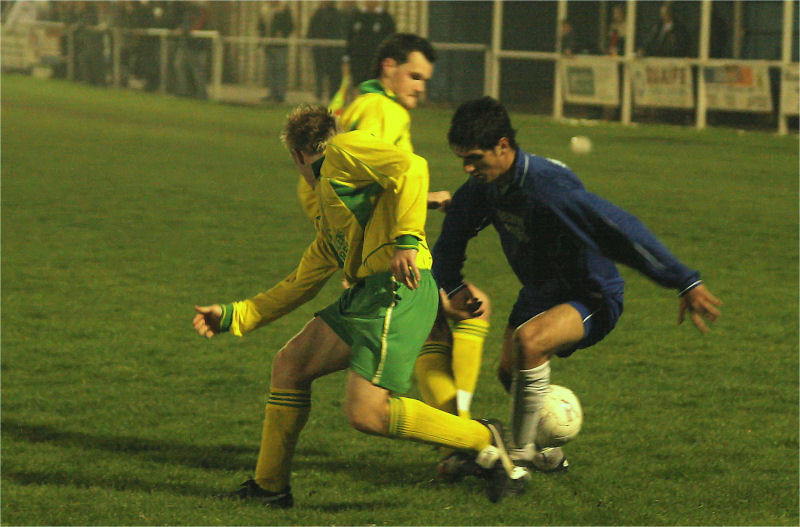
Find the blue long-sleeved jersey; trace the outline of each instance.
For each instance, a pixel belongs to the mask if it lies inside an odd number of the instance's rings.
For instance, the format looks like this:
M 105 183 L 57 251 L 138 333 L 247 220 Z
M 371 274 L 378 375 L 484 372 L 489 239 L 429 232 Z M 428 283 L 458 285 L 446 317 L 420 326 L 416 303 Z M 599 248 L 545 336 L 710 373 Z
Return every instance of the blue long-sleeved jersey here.
M 504 186 L 493 183 L 482 183 L 471 178 L 454 194 L 433 252 L 433 274 L 439 286 L 449 293 L 462 284 L 462 271 L 468 241 L 489 224 L 493 225 L 499 234 L 503 250 L 513 270 L 523 285 L 533 290 L 540 299 L 557 303 L 588 296 L 622 297 L 624 283 L 613 261 L 631 266 L 664 287 L 684 290 L 699 281 L 699 273 L 678 261 L 637 218 L 609 202 L 587 191 L 576 175 L 563 164 L 538 156 L 525 153 L 520 149 L 517 153 L 511 182 Z

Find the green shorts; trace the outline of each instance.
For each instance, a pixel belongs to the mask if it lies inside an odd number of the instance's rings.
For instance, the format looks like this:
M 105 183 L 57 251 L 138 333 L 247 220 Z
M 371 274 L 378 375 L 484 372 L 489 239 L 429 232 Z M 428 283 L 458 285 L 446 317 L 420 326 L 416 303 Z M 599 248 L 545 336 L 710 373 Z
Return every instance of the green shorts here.
M 377 385 L 396 393 L 406 393 L 409 388 L 415 362 L 435 320 L 438 306 L 438 290 L 430 270 L 420 269 L 421 278 L 418 289 L 412 290 L 394 281 L 390 272 L 378 273 L 367 278 L 343 292 L 339 300 L 317 313 L 352 349 L 350 363 L 350 369 Z

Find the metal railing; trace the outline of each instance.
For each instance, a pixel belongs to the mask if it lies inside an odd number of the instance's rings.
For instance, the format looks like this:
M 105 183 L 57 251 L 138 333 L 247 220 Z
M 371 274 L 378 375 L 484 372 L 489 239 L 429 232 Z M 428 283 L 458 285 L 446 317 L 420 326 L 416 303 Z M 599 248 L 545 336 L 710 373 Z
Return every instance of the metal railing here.
M 226 76 L 235 78 L 234 84 L 254 86 L 264 84 L 253 73 L 263 66 L 264 56 L 254 51 L 262 46 L 286 45 L 290 58 L 289 87 L 301 91 L 312 91 L 313 76 L 307 51 L 315 47 L 344 47 L 346 41 L 299 38 L 266 38 L 239 36 L 223 36 L 217 31 L 193 31 L 190 37 L 209 41 L 209 97 L 214 100 L 224 100 L 225 63 L 238 63 L 247 74 L 243 76 L 230 73 Z M 501 62 L 505 59 L 548 61 L 554 64 L 552 116 L 556 119 L 563 119 L 565 106 L 563 91 L 562 65 L 571 59 L 557 52 L 520 51 L 499 49 L 499 43 L 493 41 L 491 45 L 456 43 L 433 43 L 436 50 L 473 52 L 482 53 L 484 69 L 483 92 L 499 99 Z M 164 29 L 133 29 L 110 27 L 82 27 L 83 31 L 100 32 L 110 36 L 110 65 L 108 75 L 111 86 L 123 87 L 122 54 L 124 44 L 130 37 L 158 39 L 158 92 L 167 93 L 170 75 L 170 43 L 178 37 L 176 31 Z M 711 67 L 728 66 L 763 66 L 779 69 L 782 78 L 798 65 L 784 60 L 758 60 L 691 58 L 671 59 L 697 68 L 697 86 L 695 100 L 695 127 L 702 128 L 706 127 L 708 110 L 704 70 Z M 634 99 L 632 91 L 631 66 L 637 62 L 658 62 L 665 59 L 639 57 L 632 53 L 621 56 L 595 56 L 581 55 L 582 60 L 612 61 L 621 65 L 622 73 L 620 108 L 620 121 L 625 125 L 633 122 Z M 67 78 L 75 81 L 76 27 L 54 22 L 33 22 L 20 25 L 16 33 L 24 36 L 36 30 L 60 31 L 66 42 L 65 57 Z M 779 103 L 778 132 L 784 135 L 788 130 L 787 121 L 789 115 Z M 42 57 L 34 52 L 28 54 L 34 62 Z M 236 61 L 238 54 L 246 54 L 252 58 Z M 3 28 L 3 42 L 11 35 Z M 8 61 L 18 67 L 21 60 Z M 782 81 L 780 90 L 785 89 Z

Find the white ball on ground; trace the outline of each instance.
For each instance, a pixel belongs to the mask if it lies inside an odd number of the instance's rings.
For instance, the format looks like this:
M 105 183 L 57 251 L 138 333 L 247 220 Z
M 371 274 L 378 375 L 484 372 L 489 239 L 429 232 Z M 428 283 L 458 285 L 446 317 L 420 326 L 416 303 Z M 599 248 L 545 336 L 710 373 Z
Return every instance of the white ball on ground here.
M 536 442 L 539 448 L 556 447 L 566 444 L 577 436 L 581 428 L 583 420 L 583 412 L 577 396 L 567 387 L 551 384 L 542 404 L 540 411 L 536 437 Z
M 592 150 L 592 142 L 588 137 L 584 136 L 573 136 L 570 140 L 570 148 L 573 153 L 578 154 L 589 154 Z

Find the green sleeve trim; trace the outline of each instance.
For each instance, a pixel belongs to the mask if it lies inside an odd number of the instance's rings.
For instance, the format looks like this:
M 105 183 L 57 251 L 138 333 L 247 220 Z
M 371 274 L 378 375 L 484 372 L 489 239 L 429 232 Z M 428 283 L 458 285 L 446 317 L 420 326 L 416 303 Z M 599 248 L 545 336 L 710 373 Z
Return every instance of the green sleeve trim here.
M 402 235 L 397 237 L 395 243 L 395 249 L 418 249 L 419 239 L 412 235 L 406 234 L 408 235 Z
M 220 321 L 220 332 L 225 332 L 229 331 L 232 323 L 233 315 L 234 308 L 232 303 L 220 306 L 222 307 L 222 315 Z

